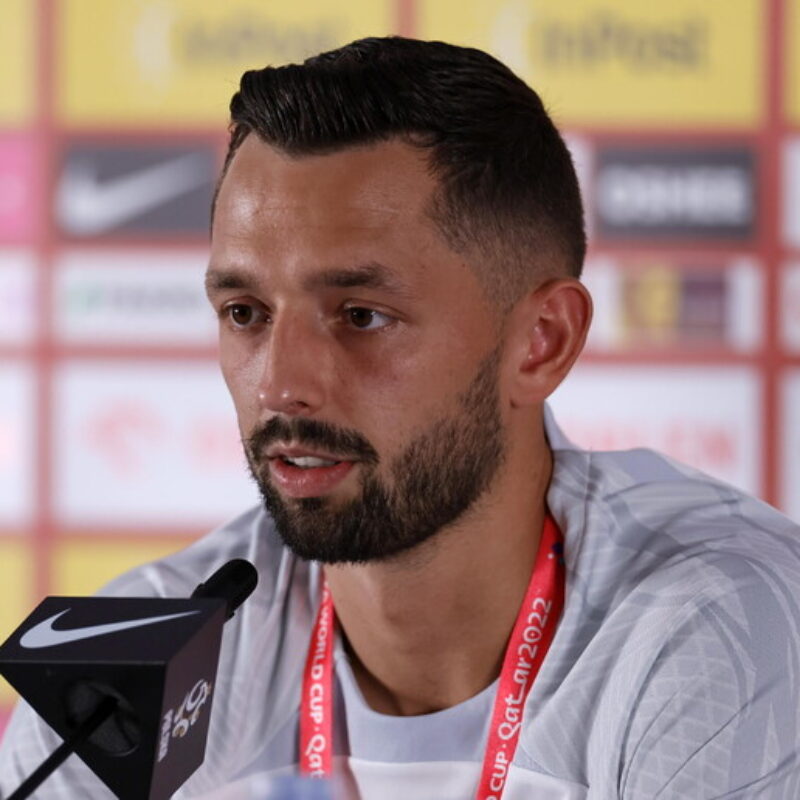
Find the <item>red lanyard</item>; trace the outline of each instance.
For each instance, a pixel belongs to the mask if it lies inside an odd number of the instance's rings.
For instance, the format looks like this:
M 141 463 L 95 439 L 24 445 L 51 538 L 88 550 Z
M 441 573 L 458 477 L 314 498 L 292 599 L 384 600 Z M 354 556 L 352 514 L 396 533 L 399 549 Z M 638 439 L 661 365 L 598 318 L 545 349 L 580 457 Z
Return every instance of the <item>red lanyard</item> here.
M 561 537 L 556 522 L 547 514 L 531 579 L 506 649 L 496 694 L 478 791 L 476 800 L 500 800 L 520 734 L 524 704 L 553 638 L 564 600 L 565 572 L 561 555 Z M 334 607 L 329 588 L 325 582 L 320 608 L 313 630 L 305 668 L 300 713 L 300 772 L 316 777 L 330 776 L 332 771 Z

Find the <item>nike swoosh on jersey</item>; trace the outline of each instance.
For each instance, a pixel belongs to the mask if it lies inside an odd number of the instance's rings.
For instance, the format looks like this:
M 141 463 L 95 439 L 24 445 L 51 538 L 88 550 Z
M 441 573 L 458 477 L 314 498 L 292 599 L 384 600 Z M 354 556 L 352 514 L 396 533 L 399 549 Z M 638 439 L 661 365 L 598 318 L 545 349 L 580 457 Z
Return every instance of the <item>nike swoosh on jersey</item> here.
M 24 633 L 19 642 L 20 646 L 27 649 L 39 649 L 92 638 L 137 627 L 141 627 L 200 613 L 198 609 L 178 613 L 96 625 L 65 630 L 55 630 L 52 625 L 71 609 L 66 609 L 41 622 Z
M 95 165 L 81 161 L 67 164 L 58 188 L 56 199 L 56 213 L 64 229 L 75 235 L 96 235 L 110 231 L 162 205 L 206 184 L 209 180 L 206 154 L 194 152 L 99 182 Z

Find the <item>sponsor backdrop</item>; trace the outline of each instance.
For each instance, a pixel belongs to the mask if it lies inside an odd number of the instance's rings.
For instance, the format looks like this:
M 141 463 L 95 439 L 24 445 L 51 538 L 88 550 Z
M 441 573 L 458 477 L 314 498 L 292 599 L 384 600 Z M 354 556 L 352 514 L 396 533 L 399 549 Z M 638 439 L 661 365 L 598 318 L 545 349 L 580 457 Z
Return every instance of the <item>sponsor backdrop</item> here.
M 46 594 L 90 593 L 121 570 L 177 549 L 256 500 L 240 454 L 232 408 L 215 363 L 215 324 L 202 292 L 210 199 L 225 143 L 228 102 L 243 69 L 294 60 L 363 35 L 399 33 L 481 46 L 507 61 L 538 89 L 567 135 L 583 184 L 592 244 L 585 277 L 596 298 L 596 321 L 584 360 L 552 402 L 569 434 L 594 449 L 651 445 L 763 497 L 800 520 L 800 3 L 789 0 L 673 0 L 668 4 L 627 0 L 310 0 L 290 4 L 263 0 L 3 0 L 0 16 L 0 638 Z M 0 725 L 12 702 L 11 692 L 0 684 Z

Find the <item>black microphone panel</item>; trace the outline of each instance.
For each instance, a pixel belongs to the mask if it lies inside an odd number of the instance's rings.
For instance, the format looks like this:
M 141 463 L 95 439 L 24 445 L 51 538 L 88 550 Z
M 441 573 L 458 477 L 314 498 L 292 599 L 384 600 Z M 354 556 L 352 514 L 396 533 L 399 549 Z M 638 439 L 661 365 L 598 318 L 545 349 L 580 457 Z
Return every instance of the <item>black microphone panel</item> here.
M 258 576 L 253 565 L 239 560 L 227 563 L 185 599 L 93 597 L 47 597 L 0 648 L 0 671 L 18 692 L 63 739 L 69 739 L 107 698 L 113 698 L 113 713 L 75 751 L 122 800 L 167 800 L 204 760 L 204 756 L 223 625 L 254 588 Z

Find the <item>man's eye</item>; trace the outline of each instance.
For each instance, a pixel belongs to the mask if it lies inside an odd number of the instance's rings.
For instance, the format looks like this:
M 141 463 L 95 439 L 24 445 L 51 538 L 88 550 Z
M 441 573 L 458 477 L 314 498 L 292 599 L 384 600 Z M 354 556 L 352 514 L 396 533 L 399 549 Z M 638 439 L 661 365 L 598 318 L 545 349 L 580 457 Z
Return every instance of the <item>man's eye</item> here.
M 386 326 L 391 322 L 391 318 L 384 314 L 369 308 L 359 307 L 351 307 L 346 310 L 346 315 L 350 324 L 359 329 L 366 330 L 378 329 Z
M 250 326 L 256 322 L 259 316 L 257 310 L 251 305 L 243 303 L 232 303 L 224 309 L 224 313 L 227 319 L 237 328 L 244 328 Z

